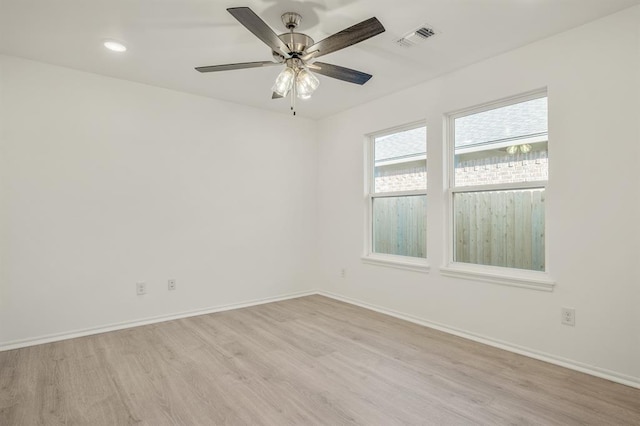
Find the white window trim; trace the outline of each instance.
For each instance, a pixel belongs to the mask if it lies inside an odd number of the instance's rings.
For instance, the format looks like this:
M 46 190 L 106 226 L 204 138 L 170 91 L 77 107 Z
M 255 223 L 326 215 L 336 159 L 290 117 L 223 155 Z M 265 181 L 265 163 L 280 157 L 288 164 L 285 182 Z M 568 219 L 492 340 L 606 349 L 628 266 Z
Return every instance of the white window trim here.
M 441 266 L 440 271 L 443 276 L 470 280 L 523 288 L 542 291 L 553 291 L 555 285 L 555 281 L 551 279 L 547 272 L 533 271 L 502 267 L 453 262 L 445 266 Z
M 540 142 L 546 142 L 548 138 L 548 134 L 530 137 L 523 137 L 507 139 L 500 142 L 490 144 L 493 149 L 504 148 L 512 145 L 533 144 Z M 466 147 L 458 149 L 458 154 L 463 154 L 475 152 L 483 150 L 487 145 L 476 145 L 474 146 Z
M 373 222 L 373 214 L 372 210 L 373 198 L 392 197 L 414 195 L 427 195 L 427 190 L 405 191 L 389 192 L 385 193 L 375 194 L 374 189 L 375 182 L 374 175 L 375 170 L 374 157 L 374 148 L 375 138 L 421 127 L 426 127 L 426 122 L 423 120 L 418 121 L 372 133 L 365 135 L 365 175 L 364 179 L 365 227 L 364 233 L 365 237 L 364 250 L 361 260 L 363 263 L 380 266 L 389 267 L 425 273 L 429 272 L 430 266 L 426 258 L 420 258 L 378 253 L 373 252 L 372 230 Z M 421 157 L 426 159 L 426 155 Z
M 362 262 L 368 264 L 388 267 L 426 273 L 430 272 L 430 267 L 425 258 L 423 259 L 405 256 L 399 256 L 387 254 L 370 253 L 361 257 Z
M 454 261 L 454 233 L 453 198 L 455 193 L 460 193 L 499 190 L 507 190 L 533 188 L 544 188 L 546 193 L 548 181 L 521 182 L 517 183 L 455 187 L 455 162 L 455 131 L 454 124 L 456 118 L 497 108 L 548 96 L 546 88 L 520 95 L 446 114 L 446 124 L 445 128 L 448 160 L 446 162 L 448 176 L 446 189 L 447 199 L 446 227 L 444 247 L 446 251 L 446 264 L 440 267 L 440 271 L 443 276 L 543 291 L 553 291 L 556 283 L 549 273 L 549 265 L 547 232 L 545 232 L 545 272 L 513 268 L 457 262 Z
M 468 193 L 472 192 L 495 191 L 517 190 L 526 189 L 531 189 L 544 188 L 546 189 L 548 182 L 547 180 L 542 180 L 538 181 L 518 182 L 503 184 L 472 185 L 466 186 L 462 186 L 448 189 L 452 193 Z

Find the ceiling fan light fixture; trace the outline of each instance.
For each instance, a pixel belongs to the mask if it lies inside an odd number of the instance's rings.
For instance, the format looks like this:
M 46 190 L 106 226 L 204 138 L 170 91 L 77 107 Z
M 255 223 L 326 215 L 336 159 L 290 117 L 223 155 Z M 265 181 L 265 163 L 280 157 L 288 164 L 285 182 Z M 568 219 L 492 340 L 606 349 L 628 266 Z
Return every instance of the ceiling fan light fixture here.
M 285 97 L 292 87 L 296 75 L 295 71 L 291 68 L 287 66 L 281 72 L 278 76 L 272 88 L 272 91 L 283 97 Z
M 298 73 L 296 80 L 296 91 L 298 98 L 303 99 L 309 99 L 313 93 L 319 86 L 320 83 L 317 77 L 307 70 L 302 68 Z
M 270 48 L 274 61 L 261 61 L 196 67 L 197 71 L 202 73 L 260 67 L 285 65 L 285 69 L 281 71 L 272 87 L 272 99 L 284 98 L 290 93 L 291 111 L 296 114 L 295 106 L 296 98 L 309 99 L 320 83 L 316 76 L 310 73 L 307 68 L 312 68 L 319 74 L 347 82 L 362 85 L 373 76 L 362 72 L 330 64 L 312 61 L 319 57 L 343 49 L 371 38 L 385 31 L 384 27 L 377 18 L 373 17 L 356 24 L 316 42 L 306 34 L 296 32 L 302 17 L 294 12 L 286 12 L 281 16 L 284 26 L 290 31 L 278 35 L 257 15 L 248 7 L 231 7 L 226 10 L 260 40 Z

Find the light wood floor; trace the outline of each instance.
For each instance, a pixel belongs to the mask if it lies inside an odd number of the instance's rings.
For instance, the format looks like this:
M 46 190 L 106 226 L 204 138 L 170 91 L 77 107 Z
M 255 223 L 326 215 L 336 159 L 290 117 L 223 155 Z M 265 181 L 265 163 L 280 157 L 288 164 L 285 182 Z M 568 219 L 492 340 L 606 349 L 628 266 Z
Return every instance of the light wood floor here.
M 640 390 L 603 380 L 456 337 L 324 297 L 314 296 L 163 323 L 0 353 L 0 425 L 45 425 L 68 424 L 91 425 L 220 425 L 355 424 L 378 425 L 413 424 L 455 425 L 460 424 L 555 424 L 559 425 L 582 424 L 640 424 Z

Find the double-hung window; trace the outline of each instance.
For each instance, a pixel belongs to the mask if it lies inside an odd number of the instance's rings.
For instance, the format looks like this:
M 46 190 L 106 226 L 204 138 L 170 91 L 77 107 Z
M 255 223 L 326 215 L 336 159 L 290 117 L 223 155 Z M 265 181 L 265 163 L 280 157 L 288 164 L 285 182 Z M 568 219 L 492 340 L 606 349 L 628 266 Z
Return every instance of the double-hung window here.
M 418 123 L 375 134 L 369 136 L 367 150 L 367 237 L 364 261 L 418 270 L 426 270 L 426 216 L 427 192 L 426 142 L 427 132 L 423 123 Z
M 449 266 L 442 269 L 445 274 L 477 278 L 500 283 L 550 290 L 553 285 L 546 274 L 545 225 L 545 196 L 548 177 L 548 120 L 546 92 L 537 92 L 497 103 L 449 115 L 449 169 L 450 241 Z

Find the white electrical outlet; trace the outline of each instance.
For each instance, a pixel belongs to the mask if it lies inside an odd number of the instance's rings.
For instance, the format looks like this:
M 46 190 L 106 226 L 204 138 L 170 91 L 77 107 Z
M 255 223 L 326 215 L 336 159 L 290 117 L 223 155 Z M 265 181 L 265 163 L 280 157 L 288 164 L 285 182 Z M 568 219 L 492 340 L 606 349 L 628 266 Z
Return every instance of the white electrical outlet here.
M 146 283 L 144 282 L 140 282 L 136 283 L 136 289 L 137 295 L 142 295 L 146 294 Z
M 174 279 L 169 279 L 168 282 L 168 290 L 171 291 L 176 290 L 176 280 Z
M 341 271 L 341 278 L 345 278 L 346 276 L 346 268 L 342 268 Z
M 573 308 L 568 308 L 564 307 L 561 311 L 561 323 L 565 325 L 574 326 L 575 326 L 575 309 Z

